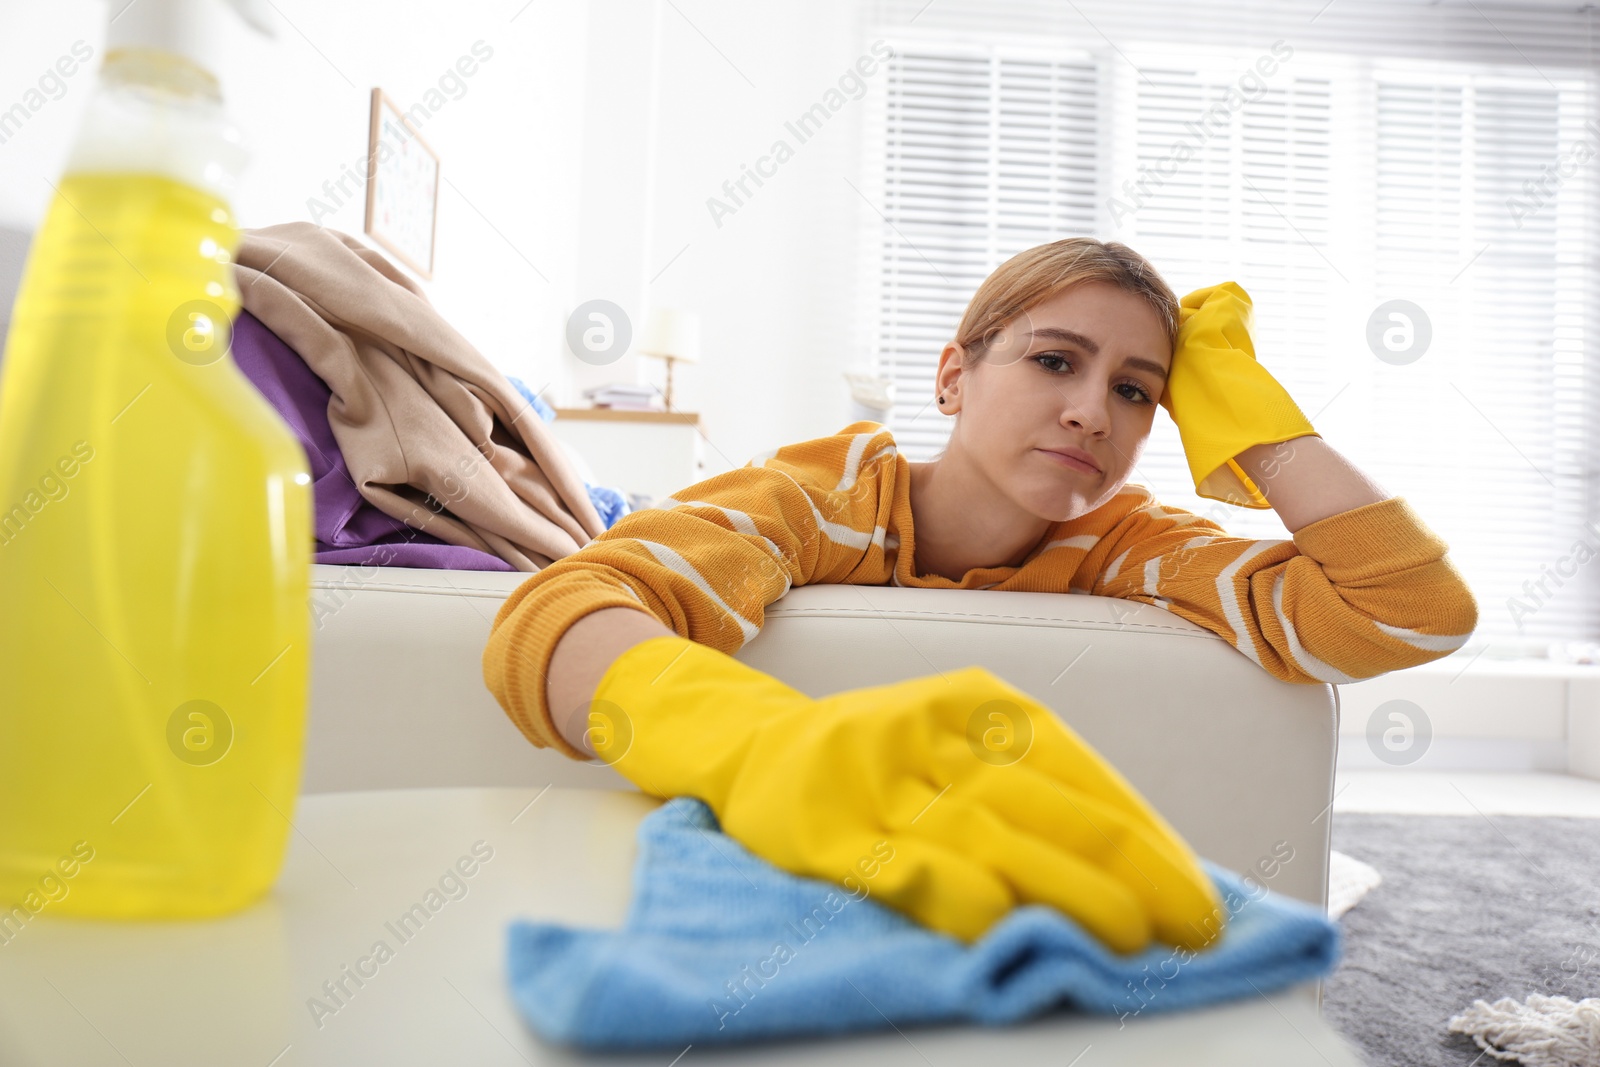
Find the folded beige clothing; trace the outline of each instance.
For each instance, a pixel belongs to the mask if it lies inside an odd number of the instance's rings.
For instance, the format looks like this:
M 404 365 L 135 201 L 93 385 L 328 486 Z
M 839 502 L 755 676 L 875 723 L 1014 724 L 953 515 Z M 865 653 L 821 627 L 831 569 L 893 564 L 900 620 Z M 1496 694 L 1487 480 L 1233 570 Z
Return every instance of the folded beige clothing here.
M 579 474 L 536 411 L 506 378 L 433 308 L 419 285 L 382 255 L 351 236 L 303 221 L 244 231 L 235 266 L 242 306 L 287 343 L 330 388 L 329 423 L 358 492 L 380 510 L 444 541 L 495 554 L 518 570 L 533 572 L 576 551 L 605 529 Z

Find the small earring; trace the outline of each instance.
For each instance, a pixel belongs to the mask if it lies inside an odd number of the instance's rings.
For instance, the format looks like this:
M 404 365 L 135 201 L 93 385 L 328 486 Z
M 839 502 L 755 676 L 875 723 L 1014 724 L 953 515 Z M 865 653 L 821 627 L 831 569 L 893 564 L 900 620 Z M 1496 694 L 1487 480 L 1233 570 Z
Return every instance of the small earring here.
M 938 399 L 938 404 L 945 404 L 945 398 L 941 395 Z

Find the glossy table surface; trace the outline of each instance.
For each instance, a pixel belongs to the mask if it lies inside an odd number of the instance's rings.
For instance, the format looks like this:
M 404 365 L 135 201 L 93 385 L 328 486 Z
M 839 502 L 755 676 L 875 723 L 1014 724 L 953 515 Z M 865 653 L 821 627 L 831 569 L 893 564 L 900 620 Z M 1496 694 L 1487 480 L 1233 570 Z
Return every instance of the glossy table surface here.
M 119 923 L 40 915 L 0 947 L 0 1063 L 6 1067 L 223 1064 L 238 1067 L 334 1065 L 638 1063 L 666 1067 L 676 1053 L 594 1057 L 548 1044 L 521 1021 L 504 978 L 506 926 L 518 917 L 597 927 L 619 927 L 628 906 L 637 822 L 659 802 L 632 791 L 550 787 L 535 789 L 443 789 L 321 794 L 301 797 L 284 869 L 273 890 L 249 909 L 217 920 Z M 966 1026 L 912 1027 L 856 1036 L 727 1048 L 692 1047 L 676 1063 L 808 1064 L 824 1056 L 836 1067 L 992 1063 L 1012 1065 L 1255 1064 L 1359 1067 L 1361 1059 L 1322 1021 L 1310 985 L 1198 1011 L 1115 1020 L 1058 1014 L 1024 1025 L 997 1029 Z M 453 870 L 473 872 L 446 883 L 427 921 L 397 937 L 395 922 Z M 370 974 L 336 1005 L 323 989 L 364 958 Z M 392 948 L 386 961 L 370 958 L 380 939 Z

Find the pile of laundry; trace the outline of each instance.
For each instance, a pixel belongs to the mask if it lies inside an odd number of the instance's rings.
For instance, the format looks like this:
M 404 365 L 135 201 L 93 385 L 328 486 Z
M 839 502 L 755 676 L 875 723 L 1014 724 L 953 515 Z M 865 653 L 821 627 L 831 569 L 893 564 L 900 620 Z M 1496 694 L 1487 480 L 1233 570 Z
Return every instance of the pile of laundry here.
M 349 235 L 302 222 L 244 231 L 235 266 L 242 309 L 233 331 L 232 354 L 236 364 L 302 442 L 312 476 L 315 502 L 314 563 L 534 572 L 580 548 L 630 510 L 628 500 L 616 489 L 589 484 L 547 425 L 556 413 L 523 385 L 505 376 L 439 315 L 416 282 L 376 251 Z

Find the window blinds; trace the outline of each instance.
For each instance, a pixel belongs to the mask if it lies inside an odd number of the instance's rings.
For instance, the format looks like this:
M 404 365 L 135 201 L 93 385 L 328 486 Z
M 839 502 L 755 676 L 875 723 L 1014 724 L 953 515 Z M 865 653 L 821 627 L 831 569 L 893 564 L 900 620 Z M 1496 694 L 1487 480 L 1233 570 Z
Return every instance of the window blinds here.
M 1087 57 L 1042 58 L 952 47 L 905 50 L 888 64 L 888 89 L 877 121 L 881 207 L 880 287 L 877 344 L 878 363 L 896 386 L 891 428 L 910 455 L 932 455 L 949 432 L 933 405 L 933 376 L 940 351 L 955 332 L 967 300 L 996 264 L 1023 250 L 1065 234 L 1090 232 L 1096 220 L 1098 122 L 1096 64 Z
M 1250 43 L 1238 42 L 1181 6 L 1076 4 L 1084 19 L 1027 5 L 900 4 L 882 0 L 869 31 L 897 48 L 869 125 L 867 194 L 883 212 L 872 216 L 877 360 L 897 386 L 890 423 L 911 459 L 929 459 L 944 444 L 950 423 L 931 401 L 934 366 L 978 283 L 1005 258 L 1031 245 L 1082 233 L 1127 243 L 1152 260 L 1178 294 L 1233 277 L 1256 301 L 1258 354 L 1327 439 L 1393 494 L 1405 496 L 1448 543 L 1481 602 L 1478 639 L 1501 647 L 1600 637 L 1600 559 L 1588 566 L 1594 548 L 1597 381 L 1596 171 L 1600 146 L 1587 14 L 1540 8 L 1335 4 L 1293 38 L 1265 36 L 1321 5 L 1264 6 Z M 1176 431 L 1163 411 L 1133 480 L 1243 536 L 1286 537 L 1273 512 L 1243 510 L 1195 497 Z M 1420 307 L 1429 347 L 1413 362 L 1368 344 L 1374 313 L 1398 298 Z M 1281 39 L 1279 58 L 1241 106 L 1199 123 Z M 1180 166 L 1168 163 L 1180 142 L 1188 149 Z

